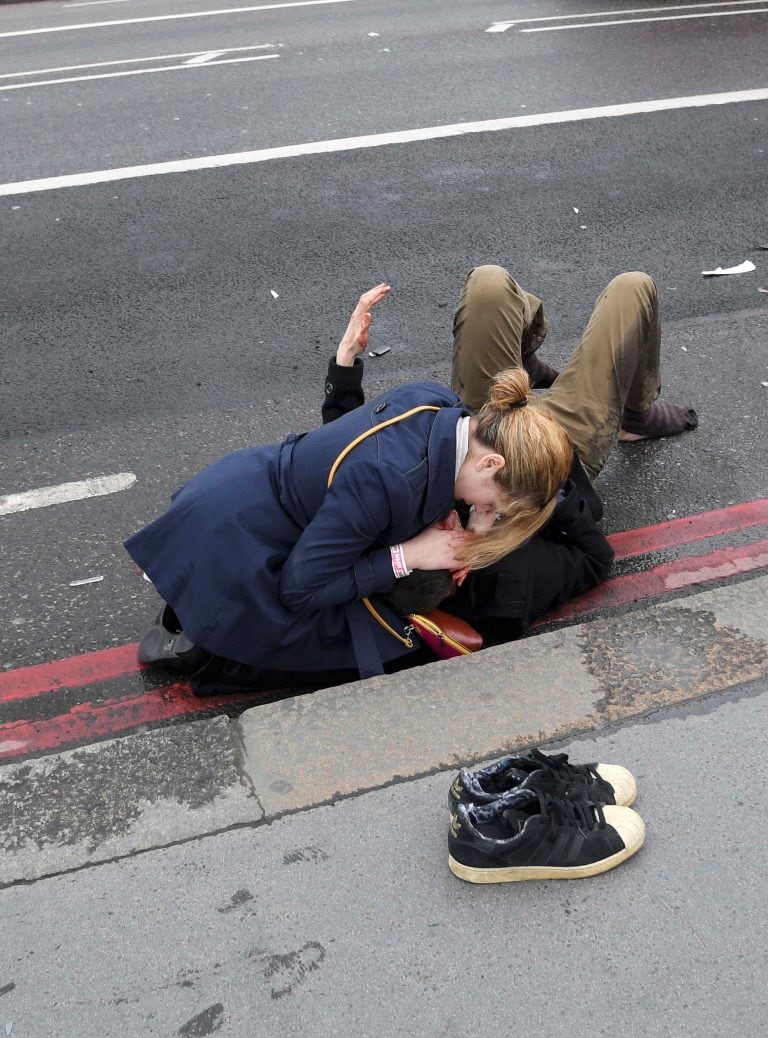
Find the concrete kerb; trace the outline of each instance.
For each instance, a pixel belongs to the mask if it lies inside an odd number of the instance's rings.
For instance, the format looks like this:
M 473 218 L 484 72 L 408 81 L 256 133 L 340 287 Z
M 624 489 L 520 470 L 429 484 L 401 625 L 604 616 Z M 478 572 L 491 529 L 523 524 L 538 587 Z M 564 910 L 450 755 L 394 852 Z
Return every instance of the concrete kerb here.
M 161 729 L 0 768 L 0 885 L 26 881 L 244 825 L 257 824 L 285 814 L 537 743 L 542 744 L 668 705 L 726 689 L 768 675 L 768 574 L 744 581 L 551 632 L 461 659 L 436 663 L 396 675 L 357 682 L 252 708 L 235 721 L 219 718 Z
M 487 650 L 467 658 L 442 662 L 249 710 L 240 719 L 247 771 L 267 817 L 456 765 L 558 738 L 768 675 L 768 575 L 668 602 L 614 615 Z

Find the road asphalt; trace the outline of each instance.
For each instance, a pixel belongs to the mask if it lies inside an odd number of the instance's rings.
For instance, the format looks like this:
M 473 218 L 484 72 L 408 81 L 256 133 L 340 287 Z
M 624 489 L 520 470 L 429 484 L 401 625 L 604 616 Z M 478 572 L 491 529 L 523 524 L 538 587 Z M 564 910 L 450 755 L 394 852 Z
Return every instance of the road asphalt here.
M 167 1035 L 483 1038 L 490 1033 L 565 1036 L 763 1036 L 766 1030 L 765 761 L 768 694 L 768 565 L 740 574 L 736 551 L 707 581 L 470 657 L 262 705 L 236 717 L 210 715 L 0 767 L 0 1035 L 38 1038 Z M 392 350 L 367 366 L 368 392 L 411 378 L 447 377 L 452 307 L 466 271 L 478 262 L 503 261 L 545 299 L 552 326 L 544 359 L 562 365 L 606 280 L 624 268 L 648 269 L 658 281 L 663 311 L 665 396 L 700 408 L 695 435 L 615 451 L 600 481 L 609 533 L 768 497 L 764 442 L 766 355 L 764 188 L 765 101 L 738 103 L 650 112 L 188 173 L 12 195 L 0 207 L 9 264 L 0 309 L 9 357 L 0 383 L 3 489 L 9 493 L 120 471 L 137 476 L 126 493 L 5 517 L 0 569 L 3 671 L 133 642 L 155 606 L 151 590 L 131 572 L 119 541 L 162 509 L 170 492 L 218 453 L 315 425 L 325 364 L 357 292 L 384 277 L 395 287 L 374 334 Z M 763 87 L 764 13 L 759 10 L 580 30 L 573 24 L 485 34 L 495 18 L 580 13 L 494 2 L 423 4 L 248 5 L 248 13 L 199 17 L 206 0 L 138 0 L 130 4 L 3 4 L 3 63 L 4 181 L 428 126 Z M 637 775 L 648 842 L 633 860 L 592 880 L 472 887 L 446 869 L 447 792 L 456 768 L 534 745 L 627 766 Z M 44 691 L 45 708 L 86 718 L 114 697 L 150 694 L 138 673 L 109 685 Z M 685 544 L 620 564 L 620 576 L 703 552 L 759 544 L 754 527 L 704 545 Z M 158 55 L 188 56 L 270 43 L 272 60 L 161 71 Z M 702 278 L 702 270 L 751 258 L 758 269 L 737 278 Z M 67 66 L 83 66 L 88 81 L 37 83 Z M 6 724 L 40 706 L 33 698 L 4 704 Z M 119 25 L 38 33 L 39 28 L 93 21 Z M 122 25 L 125 16 L 184 15 Z

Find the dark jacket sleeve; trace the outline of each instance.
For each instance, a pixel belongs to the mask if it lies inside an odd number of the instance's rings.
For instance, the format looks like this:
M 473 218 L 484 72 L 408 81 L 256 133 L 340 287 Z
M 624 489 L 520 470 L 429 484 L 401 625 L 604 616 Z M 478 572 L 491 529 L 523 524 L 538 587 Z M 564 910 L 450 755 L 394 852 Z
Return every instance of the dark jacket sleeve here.
M 379 535 L 411 512 L 411 487 L 406 477 L 393 466 L 349 463 L 340 469 L 319 510 L 300 536 L 282 568 L 279 580 L 280 602 L 291 611 L 301 612 L 334 606 L 379 593 L 390 592 L 395 583 L 390 551 L 378 541 Z
M 329 362 L 324 391 L 324 398 L 321 411 L 323 424 L 327 424 L 344 414 L 355 409 L 363 404 L 365 400 L 362 382 L 364 363 L 359 356 L 351 367 L 338 365 L 332 356 Z
M 442 606 L 463 616 L 470 622 L 501 636 L 522 632 L 556 605 L 593 587 L 605 579 L 611 568 L 613 553 L 604 534 L 596 524 L 589 506 L 573 482 L 569 480 L 564 489 L 564 495 L 547 526 L 520 548 L 488 568 L 471 573 L 450 603 Z

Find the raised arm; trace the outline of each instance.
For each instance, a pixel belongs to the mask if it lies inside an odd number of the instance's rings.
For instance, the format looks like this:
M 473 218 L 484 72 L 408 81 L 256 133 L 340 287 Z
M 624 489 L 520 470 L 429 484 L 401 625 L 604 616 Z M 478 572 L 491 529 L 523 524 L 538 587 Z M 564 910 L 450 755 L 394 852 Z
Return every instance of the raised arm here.
M 330 360 L 324 388 L 324 398 L 322 406 L 322 419 L 324 425 L 363 404 L 365 399 L 362 383 L 364 365 L 361 355 L 365 350 L 372 321 L 371 308 L 388 296 L 391 289 L 387 283 L 382 283 L 362 294 L 351 316 L 346 330 L 338 346 L 335 357 Z

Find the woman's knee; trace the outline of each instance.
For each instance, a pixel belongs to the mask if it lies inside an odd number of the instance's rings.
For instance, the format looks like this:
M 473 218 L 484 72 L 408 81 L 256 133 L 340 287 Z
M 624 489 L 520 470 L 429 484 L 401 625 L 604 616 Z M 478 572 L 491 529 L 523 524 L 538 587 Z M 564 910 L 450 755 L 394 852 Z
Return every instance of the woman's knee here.
M 464 289 L 464 297 L 470 299 L 474 305 L 490 306 L 508 304 L 511 298 L 517 299 L 524 308 L 526 304 L 526 297 L 508 270 L 504 266 L 493 264 L 483 264 L 472 269 L 466 279 Z
M 655 281 L 649 274 L 641 271 L 628 271 L 615 276 L 607 287 L 606 292 L 613 290 L 629 295 L 635 295 L 646 303 L 655 302 L 657 295 L 657 289 Z

